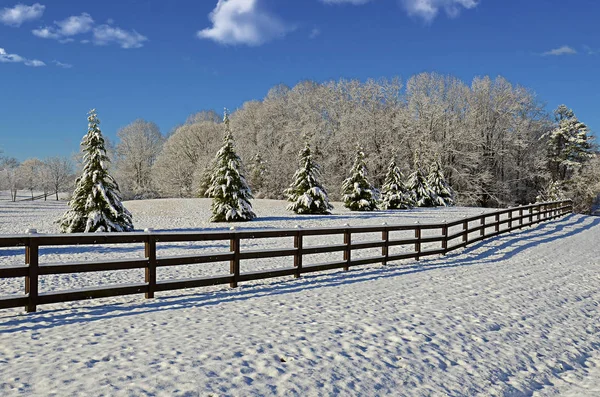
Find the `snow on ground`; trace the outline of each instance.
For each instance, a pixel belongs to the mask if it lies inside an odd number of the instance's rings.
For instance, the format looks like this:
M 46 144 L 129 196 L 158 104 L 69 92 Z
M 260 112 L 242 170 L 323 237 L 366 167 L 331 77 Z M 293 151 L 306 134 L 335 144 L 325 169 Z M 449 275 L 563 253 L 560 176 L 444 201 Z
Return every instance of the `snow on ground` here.
M 600 218 L 572 215 L 561 219 L 502 235 L 441 257 L 354 268 L 347 272 L 338 271 L 242 284 L 236 289 L 220 287 L 160 293 L 153 301 L 134 296 L 42 306 L 38 313 L 24 314 L 21 309 L 0 310 L 0 396 L 27 395 L 182 396 L 267 395 L 327 396 L 331 395 L 484 396 L 597 396 L 600 392 L 600 271 Z M 238 226 L 247 228 L 328 226 L 439 221 L 479 213 L 480 209 L 457 208 L 368 214 L 349 213 L 338 208 L 331 217 L 295 216 L 284 211 L 285 203 L 258 199 L 254 205 L 260 220 Z M 203 200 L 157 200 L 125 203 L 133 214 L 136 228 L 198 230 L 230 226 L 208 223 L 208 202 Z M 0 203 L 0 233 L 16 233 L 34 227 L 43 233 L 57 231 L 52 222 L 65 210 L 65 203 Z M 139 247 L 115 246 L 93 249 L 86 247 L 52 248 L 42 252 L 41 262 L 141 255 Z M 58 276 L 45 280 L 44 289 L 74 288 L 86 283 L 101 283 L 108 274 Z M 170 244 L 159 249 L 159 254 L 187 254 L 221 247 Z M 169 269 L 162 277 L 185 277 L 206 274 L 206 264 Z M 0 265 L 22 262 L 22 250 L 0 250 Z M 22 292 L 22 281 L 0 280 L 0 295 Z M 251 248 L 290 244 L 283 240 L 248 242 Z M 140 274 L 126 272 L 108 281 L 121 282 Z M 257 268 L 278 266 L 276 262 L 252 264 Z

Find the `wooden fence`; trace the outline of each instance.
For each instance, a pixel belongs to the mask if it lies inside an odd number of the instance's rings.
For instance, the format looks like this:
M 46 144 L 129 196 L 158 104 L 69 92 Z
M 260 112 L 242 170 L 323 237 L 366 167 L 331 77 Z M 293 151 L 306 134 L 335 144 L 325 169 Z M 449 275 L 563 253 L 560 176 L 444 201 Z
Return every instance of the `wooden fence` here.
M 302 274 L 341 268 L 347 271 L 350 267 L 376 263 L 386 264 L 395 261 L 412 258 L 417 260 L 425 256 L 445 254 L 475 242 L 517 229 L 562 216 L 572 212 L 572 202 L 567 200 L 516 207 L 487 213 L 450 222 L 431 224 L 360 226 L 338 228 L 278 229 L 259 231 L 237 231 L 182 233 L 178 232 L 152 232 L 54 235 L 32 234 L 0 237 L 0 248 L 25 246 L 25 265 L 0 267 L 0 279 L 25 277 L 24 295 L 0 297 L 0 309 L 24 306 L 27 312 L 35 312 L 38 305 L 88 299 L 143 293 L 148 298 L 153 298 L 155 292 L 227 284 L 235 288 L 240 282 L 286 276 L 300 277 Z M 145 247 L 145 258 L 102 261 L 88 261 L 81 263 L 39 263 L 39 247 L 51 246 L 113 244 L 126 244 L 143 243 Z M 145 269 L 145 283 L 97 287 L 66 291 L 39 292 L 39 276 L 49 275 L 122 270 L 127 269 Z M 157 267 L 213 263 L 230 261 L 230 273 L 225 275 L 179 280 L 157 281 Z M 230 251 L 188 256 L 157 257 L 157 243 L 174 242 L 195 242 L 200 241 L 229 241 Z M 244 260 L 272 258 L 293 257 L 294 267 L 248 272 L 241 272 L 240 262 Z M 240 241 L 247 239 L 281 238 L 293 236 L 294 246 L 283 249 L 242 251 Z M 306 246 L 302 243 L 305 236 L 343 235 L 343 244 Z M 303 263 L 304 255 L 343 252 L 343 260 L 316 264 Z M 381 248 L 381 256 L 353 259 L 352 251 L 371 248 Z M 362 233 L 381 233 L 381 240 L 352 242 L 352 236 Z M 414 238 L 392 240 L 389 233 L 396 231 L 414 231 Z M 415 246 L 413 251 L 396 254 L 390 254 L 390 246 Z M 439 243 L 440 248 L 423 250 L 422 243 Z M 422 236 L 424 230 L 436 230 L 441 233 L 433 236 Z

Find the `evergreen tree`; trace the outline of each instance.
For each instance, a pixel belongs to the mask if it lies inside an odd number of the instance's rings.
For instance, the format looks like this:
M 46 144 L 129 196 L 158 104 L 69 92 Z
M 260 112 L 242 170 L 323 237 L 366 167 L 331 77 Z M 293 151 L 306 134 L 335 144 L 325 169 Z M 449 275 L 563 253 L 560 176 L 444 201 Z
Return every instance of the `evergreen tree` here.
M 242 174 L 242 165 L 241 160 L 234 150 L 233 139 L 229 123 L 229 118 L 226 110 L 224 116 L 225 134 L 223 145 L 216 155 L 214 170 L 211 177 L 210 186 L 207 191 L 207 195 L 212 198 L 212 222 L 231 222 L 248 221 L 254 219 L 256 216 L 252 209 L 250 201 L 253 198 L 251 190 Z
M 133 230 L 132 216 L 127 209 L 123 207 L 118 186 L 115 180 L 108 173 L 107 168 L 110 161 L 106 153 L 105 142 L 99 127 L 100 122 L 94 109 L 88 113 L 88 131 L 81 142 L 84 166 L 82 175 L 76 180 L 76 187 L 72 198 L 69 203 L 70 208 L 59 221 L 61 232 L 66 233 L 89 232 L 124 232 Z
M 451 206 L 455 205 L 454 197 L 456 195 L 447 182 L 443 173 L 439 160 L 435 160 L 431 165 L 429 174 L 427 178 L 427 181 L 431 189 L 435 194 L 435 204 L 439 206 Z
M 404 177 L 397 165 L 394 155 L 389 163 L 382 190 L 382 200 L 381 207 L 386 210 L 393 209 L 406 209 L 410 208 L 414 205 L 410 191 L 404 182 Z
M 304 147 L 299 154 L 299 168 L 294 175 L 294 181 L 288 189 L 284 192 L 287 197 L 287 200 L 291 202 L 286 208 L 298 214 L 330 214 L 333 207 L 330 203 L 326 191 L 320 183 L 318 179 L 320 175 L 319 165 L 313 161 L 309 144 L 307 140 Z
M 250 183 L 252 190 L 256 192 L 262 190 L 264 185 L 266 170 L 266 162 L 262 158 L 261 153 L 257 153 L 254 158 L 251 164 L 250 169 Z
M 365 161 L 365 155 L 362 148 L 359 144 L 357 148 L 355 161 L 351 171 L 351 176 L 342 182 L 342 198 L 345 207 L 353 211 L 371 211 L 377 209 L 377 192 L 367 179 L 367 171 Z
M 408 185 L 412 195 L 415 205 L 419 207 L 431 207 L 436 206 L 437 198 L 435 193 L 430 187 L 426 176 L 422 169 L 420 162 L 418 160 L 418 156 L 415 156 L 414 168 L 415 168 L 414 172 L 409 176 Z
M 536 197 L 536 203 L 540 203 L 547 202 L 557 201 L 565 199 L 565 196 L 561 187 L 561 184 L 557 181 L 549 181 L 551 182 L 541 190 Z
M 585 124 L 579 121 L 571 109 L 569 109 L 564 105 L 560 105 L 555 111 L 555 116 L 557 123 L 557 127 L 543 136 L 547 138 L 548 158 L 548 165 L 554 180 L 561 181 L 567 179 L 586 162 L 593 157 L 593 153 L 591 139 L 588 128 Z

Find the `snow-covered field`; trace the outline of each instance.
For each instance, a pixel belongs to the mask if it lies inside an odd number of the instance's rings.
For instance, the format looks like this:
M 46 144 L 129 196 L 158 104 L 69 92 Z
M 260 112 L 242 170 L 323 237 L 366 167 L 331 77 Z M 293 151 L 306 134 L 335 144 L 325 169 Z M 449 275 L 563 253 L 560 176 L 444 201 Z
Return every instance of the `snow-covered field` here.
M 337 271 L 307 275 L 301 279 L 285 278 L 242 284 L 235 291 L 224 286 L 158 294 L 154 301 L 134 296 L 42 306 L 37 313 L 23 314 L 21 309 L 0 310 L 0 395 L 210 396 L 233 395 L 345 395 L 469 396 L 473 395 L 534 396 L 557 395 L 600 396 L 600 244 L 600 218 L 574 215 L 493 238 L 443 257 L 353 268 L 350 272 Z M 482 209 L 454 208 L 400 212 L 352 213 L 342 210 L 338 202 L 334 216 L 296 216 L 285 211 L 283 202 L 256 199 L 254 206 L 260 220 L 238 225 L 242 229 L 305 227 L 426 222 L 455 219 L 480 213 Z M 209 224 L 209 200 L 177 200 L 128 201 L 137 229 L 190 231 L 227 228 L 231 225 Z M 5 203 L 0 203 L 0 234 L 20 233 L 31 227 L 44 234 L 58 231 L 54 222 L 66 208 L 63 202 Z M 40 262 L 143 256 L 141 245 L 43 248 Z M 41 291 L 144 280 L 141 270 L 41 277 Z M 162 269 L 159 279 L 228 273 L 226 263 L 217 266 L 195 265 Z M 190 243 L 159 246 L 159 256 L 228 249 L 224 245 Z M 0 266 L 23 262 L 23 249 L 0 249 Z M 22 293 L 23 280 L 0 280 L 0 295 Z M 248 241 L 246 248 L 291 246 L 286 239 Z M 283 259 L 246 264 L 248 270 L 287 266 Z M 307 244 L 334 243 L 339 236 L 312 241 Z

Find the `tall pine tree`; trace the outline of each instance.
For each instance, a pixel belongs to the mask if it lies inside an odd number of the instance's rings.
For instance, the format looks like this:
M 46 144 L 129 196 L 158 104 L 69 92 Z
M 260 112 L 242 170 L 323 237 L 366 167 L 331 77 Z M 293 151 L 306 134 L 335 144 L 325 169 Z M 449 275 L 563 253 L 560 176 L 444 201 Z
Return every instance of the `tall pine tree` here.
M 438 206 L 451 206 L 455 205 L 454 197 L 456 196 L 454 192 L 447 182 L 443 173 L 439 160 L 435 160 L 431 165 L 429 174 L 427 178 L 427 181 L 431 189 L 435 194 L 435 204 Z
M 291 202 L 286 208 L 299 214 L 330 214 L 333 207 L 330 203 L 327 193 L 319 181 L 320 172 L 319 165 L 313 161 L 309 143 L 307 140 L 304 147 L 299 154 L 299 168 L 294 175 L 294 181 L 290 187 L 285 191 L 286 198 Z
M 404 182 L 404 177 L 396 163 L 395 154 L 389 163 L 382 190 L 382 198 L 381 207 L 386 210 L 395 209 L 406 209 L 410 208 L 414 205 L 410 191 Z
M 426 176 L 423 170 L 417 155 L 416 154 L 414 164 L 414 172 L 409 177 L 408 183 L 407 183 L 413 197 L 413 200 L 416 206 L 421 207 L 432 207 L 436 205 L 437 198 L 435 193 L 430 187 Z
M 234 150 L 233 139 L 230 127 L 227 111 L 225 111 L 224 116 L 225 135 L 223 145 L 216 155 L 215 162 L 214 171 L 211 177 L 210 186 L 206 192 L 208 196 L 212 198 L 212 204 L 211 209 L 213 214 L 211 218 L 211 222 L 233 222 L 250 221 L 256 217 L 251 205 L 250 200 L 253 198 L 251 190 L 242 174 L 242 165 L 241 160 Z
M 353 211 L 371 211 L 377 209 L 377 196 L 376 191 L 367 178 L 367 170 L 365 162 L 365 155 L 361 146 L 357 146 L 355 161 L 351 171 L 351 176 L 345 180 L 342 185 L 342 198 L 345 207 Z
M 76 188 L 69 203 L 70 208 L 59 221 L 61 232 L 66 233 L 89 232 L 124 232 L 133 230 L 132 216 L 122 204 L 118 186 L 113 177 L 109 175 L 107 168 L 110 161 L 106 155 L 105 142 L 99 127 L 100 122 L 94 109 L 88 113 L 88 131 L 81 142 L 84 163 L 82 175 L 76 180 Z

